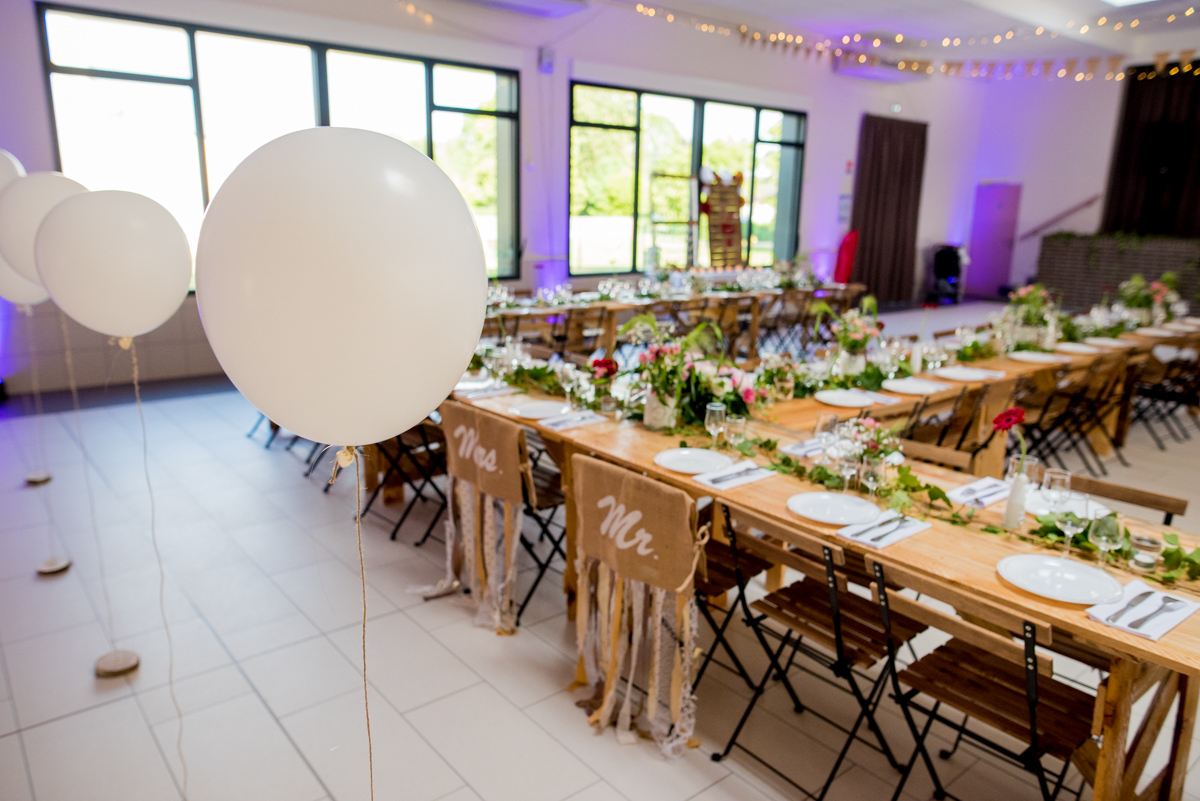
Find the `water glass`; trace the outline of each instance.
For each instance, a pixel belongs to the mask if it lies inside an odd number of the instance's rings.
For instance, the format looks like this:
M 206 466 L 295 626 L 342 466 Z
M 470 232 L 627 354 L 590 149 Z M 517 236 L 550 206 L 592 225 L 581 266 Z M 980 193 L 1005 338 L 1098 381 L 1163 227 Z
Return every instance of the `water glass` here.
M 715 450 L 717 446 L 717 438 L 725 430 L 726 412 L 726 407 L 724 403 L 716 402 L 708 404 L 706 408 L 705 421 L 705 428 L 712 436 L 712 446 Z
M 839 422 L 837 414 L 833 413 L 819 413 L 813 428 L 813 438 L 822 444 L 822 449 L 814 464 L 829 465 L 830 461 L 826 452 L 836 439 Z
M 884 483 L 887 464 L 883 457 L 878 456 L 866 456 L 862 463 L 860 473 L 860 482 L 867 487 L 872 497 L 874 497 L 879 486 Z
M 742 443 L 746 437 L 746 418 L 737 416 L 730 416 L 725 422 L 724 434 L 727 442 L 732 446 L 736 447 Z
M 1116 513 L 1112 513 L 1092 520 L 1088 528 L 1088 539 L 1101 553 L 1101 561 L 1102 567 L 1107 561 L 1107 552 L 1122 547 L 1124 537 Z
M 858 457 L 847 447 L 838 460 L 837 467 L 838 473 L 843 477 L 843 492 L 849 491 L 852 479 L 859 473 L 860 465 Z
M 1062 508 L 1071 487 L 1071 473 L 1067 470 L 1056 468 L 1047 468 L 1043 473 L 1043 477 L 1041 491 L 1052 513 L 1057 514 Z

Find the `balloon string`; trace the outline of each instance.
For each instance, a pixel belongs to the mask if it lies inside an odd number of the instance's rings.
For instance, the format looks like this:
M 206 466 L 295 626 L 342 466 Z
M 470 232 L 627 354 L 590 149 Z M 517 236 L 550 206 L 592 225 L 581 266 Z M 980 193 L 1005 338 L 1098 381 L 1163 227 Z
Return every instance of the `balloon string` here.
M 181 764 L 183 801 L 187 801 L 188 781 L 188 766 L 182 749 L 183 731 L 183 714 L 175 692 L 174 679 L 174 649 L 165 604 L 165 572 L 157 535 L 155 521 L 155 503 L 152 486 L 148 450 L 147 428 L 141 398 L 139 378 L 139 366 L 135 342 L 127 338 L 123 338 L 122 347 L 126 347 L 126 341 L 131 354 L 133 386 L 142 435 L 142 447 L 143 465 L 150 504 L 150 534 L 159 573 L 159 608 L 168 647 L 168 684 L 169 692 L 177 717 L 177 727 L 176 750 Z
M 37 447 L 41 470 L 47 470 L 48 461 L 45 440 L 44 410 L 40 389 L 40 374 L 34 346 L 33 311 L 31 305 L 23 304 L 19 308 L 25 317 L 27 353 L 29 362 L 31 389 L 34 399 Z M 47 537 L 51 560 L 58 557 L 58 551 L 52 506 L 46 496 L 47 488 L 42 486 L 40 496 L 46 509 L 48 522 Z M 40 466 L 35 466 L 35 471 Z
M 373 784 L 373 749 L 371 735 L 367 671 L 367 588 L 365 576 L 365 564 L 363 554 L 361 525 L 362 505 L 362 489 L 359 460 L 359 454 L 357 449 L 353 449 L 356 479 L 356 498 L 357 510 L 355 519 L 360 563 L 360 572 L 362 587 L 362 604 L 363 608 L 362 627 L 362 647 L 364 704 L 368 749 L 370 800 L 374 801 Z
M 59 316 L 65 349 L 65 355 L 68 383 L 73 402 L 76 433 L 83 460 L 83 472 L 94 544 L 97 556 L 97 570 L 106 612 L 107 630 L 110 643 L 115 651 L 115 631 L 113 610 L 106 577 L 106 567 L 101 540 L 99 535 L 93 487 L 91 482 L 89 458 L 85 440 L 69 330 L 66 315 L 59 310 Z

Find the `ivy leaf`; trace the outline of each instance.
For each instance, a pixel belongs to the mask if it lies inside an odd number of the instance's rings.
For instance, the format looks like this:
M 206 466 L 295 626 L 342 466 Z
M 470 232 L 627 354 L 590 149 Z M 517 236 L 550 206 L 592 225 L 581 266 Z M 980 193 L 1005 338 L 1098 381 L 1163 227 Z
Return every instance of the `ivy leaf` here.
M 993 525 L 985 525 L 982 529 L 985 533 L 998 534 L 1004 533 L 1004 530 Z
M 902 489 L 897 489 L 891 495 L 889 501 L 889 508 L 898 511 L 903 511 L 912 507 L 913 503 L 908 492 Z
M 940 501 L 944 501 L 948 507 L 952 506 L 946 493 L 942 488 L 932 485 L 926 485 L 926 490 L 931 504 Z
M 1163 538 L 1165 542 L 1174 547 L 1179 547 L 1178 535 L 1171 533 L 1165 533 Z

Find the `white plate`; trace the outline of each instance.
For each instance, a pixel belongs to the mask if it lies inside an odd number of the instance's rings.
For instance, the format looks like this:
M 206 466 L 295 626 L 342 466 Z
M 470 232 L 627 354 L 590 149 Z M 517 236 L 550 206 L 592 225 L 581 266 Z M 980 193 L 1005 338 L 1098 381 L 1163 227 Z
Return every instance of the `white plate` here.
M 952 388 L 950 385 L 939 382 L 931 381 L 913 377 L 908 377 L 897 379 L 887 379 L 882 382 L 882 388 L 891 392 L 908 395 L 928 395 Z
M 1120 339 L 1105 337 L 1087 337 L 1083 340 L 1086 344 L 1110 348 L 1132 348 L 1136 346 L 1136 343 Z
M 791 496 L 787 502 L 788 509 L 798 515 L 814 521 L 842 526 L 867 523 L 876 519 L 880 513 L 879 508 L 865 499 L 844 493 L 824 492 L 807 492 Z
M 874 405 L 874 401 L 863 393 L 854 390 L 842 389 L 833 389 L 831 390 L 821 390 L 816 392 L 813 397 L 819 402 L 833 406 L 849 408 L 863 408 Z
M 1154 327 L 1138 328 L 1135 332 L 1136 334 L 1155 337 L 1169 337 L 1178 335 L 1175 332 L 1161 328 Z
M 556 416 L 571 411 L 571 406 L 563 401 L 543 400 L 539 401 L 533 401 L 517 406 L 513 406 L 508 410 L 512 414 L 527 419 L 541 419 Z
M 1079 343 L 1065 342 L 1061 342 L 1056 345 L 1056 351 L 1063 353 L 1082 355 L 1093 355 L 1102 352 L 1099 348 Z
M 1027 492 L 1025 506 L 1026 512 L 1035 515 L 1045 515 L 1050 513 L 1050 504 L 1039 488 L 1030 488 Z M 1112 511 L 1093 499 L 1088 502 L 1087 507 L 1088 516 L 1093 519 L 1107 515 Z M 1062 511 L 1071 512 L 1080 517 L 1084 516 L 1083 500 L 1071 500 Z
M 954 366 L 944 367 L 934 370 L 931 374 L 954 381 L 967 382 L 986 381 L 992 377 L 989 371 L 985 371 L 978 369 L 955 364 Z
M 1058 364 L 1067 360 L 1062 356 L 1054 353 L 1048 353 L 1036 351 L 1018 351 L 1007 354 L 1007 358 L 1019 362 L 1039 364 Z
M 1177 332 L 1182 332 L 1186 333 L 1200 330 L 1200 323 L 1192 323 L 1177 321 L 1165 323 L 1162 328 Z
M 1092 605 L 1113 602 L 1123 597 L 1123 587 L 1115 578 L 1099 569 L 1074 560 L 1066 560 L 1059 557 L 1040 554 L 1023 554 L 1006 557 L 997 564 L 997 571 L 1005 580 L 1023 590 L 1052 600 L 1070 603 Z
M 688 474 L 697 474 L 716 471 L 729 467 L 733 464 L 733 458 L 708 449 L 688 448 L 675 448 L 658 453 L 654 459 L 655 464 L 672 471 Z
M 497 385 L 492 377 L 485 375 L 482 376 L 470 373 L 466 373 L 455 386 L 454 391 L 459 392 L 466 392 L 484 389 Z

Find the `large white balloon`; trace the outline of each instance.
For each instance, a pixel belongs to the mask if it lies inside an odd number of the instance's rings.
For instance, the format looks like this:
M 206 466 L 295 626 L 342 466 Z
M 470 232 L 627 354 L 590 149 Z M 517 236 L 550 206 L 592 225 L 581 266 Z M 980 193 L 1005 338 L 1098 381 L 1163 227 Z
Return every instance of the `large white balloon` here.
M 35 305 L 48 299 L 48 293 L 40 286 L 23 278 L 0 255 L 0 297 L 12 303 Z M 0 149 L 0 192 L 14 180 L 25 175 L 24 167 L 15 156 L 6 150 Z
M 35 254 L 41 282 L 55 302 L 69 317 L 89 328 L 111 336 L 136 336 L 162 326 L 176 311 L 187 296 L 192 270 L 191 252 L 185 233 L 170 212 L 153 200 L 140 194 L 122 191 L 96 191 L 76 195 L 63 200 L 48 213 L 37 232 Z
M 335 445 L 359 445 L 387 440 L 416 424 L 447 396 L 468 365 L 482 327 L 488 284 L 481 240 L 468 206 L 448 176 L 422 153 L 390 137 L 358 129 L 314 128 L 277 138 L 250 155 L 224 183 L 207 210 L 197 249 L 197 297 L 203 324 L 216 356 L 233 382 L 254 405 L 275 422 L 306 438 Z
M 34 244 L 38 227 L 52 208 L 70 196 L 87 191 L 84 186 L 56 172 L 40 172 L 17 178 L 0 192 L 0 254 L 17 273 L 28 281 L 40 284 L 34 253 Z

